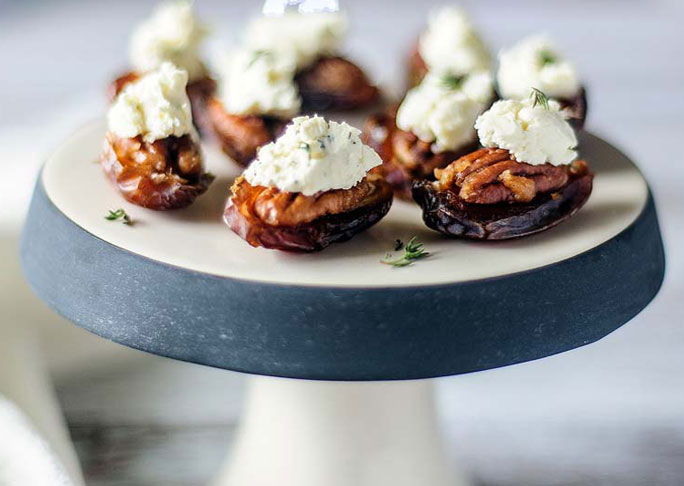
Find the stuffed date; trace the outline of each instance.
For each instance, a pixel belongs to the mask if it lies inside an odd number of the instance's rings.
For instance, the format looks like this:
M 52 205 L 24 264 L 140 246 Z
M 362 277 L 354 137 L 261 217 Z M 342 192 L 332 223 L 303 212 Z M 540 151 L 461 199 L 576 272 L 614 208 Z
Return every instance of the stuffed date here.
M 360 131 L 344 123 L 328 122 L 319 116 L 309 117 L 296 117 L 278 140 L 261 148 L 256 159 L 234 183 L 224 211 L 224 221 L 234 232 L 253 246 L 297 252 L 308 252 L 321 250 L 332 243 L 348 240 L 357 233 L 377 223 L 389 210 L 393 197 L 392 190 L 381 175 L 371 171 L 381 163 L 380 157 L 369 147 L 360 142 Z
M 409 88 L 417 86 L 429 72 L 461 76 L 480 71 L 488 71 L 491 66 L 491 57 L 485 44 L 468 16 L 462 9 L 451 6 L 445 6 L 431 12 L 428 21 L 427 27 L 413 47 L 408 57 L 408 84 Z
M 190 100 L 194 119 L 198 129 L 204 131 L 205 105 L 216 88 L 216 83 L 209 75 L 200 55 L 200 48 L 207 31 L 205 27 L 195 16 L 192 7 L 192 2 L 180 0 L 162 3 L 153 11 L 152 15 L 137 26 L 130 39 L 129 48 L 131 70 L 116 79 L 110 86 L 108 92 L 109 98 L 113 101 L 126 85 L 147 73 L 157 70 L 164 62 L 169 62 L 188 73 L 189 81 L 187 87 L 187 94 Z
M 381 177 L 375 174 L 370 174 L 352 188 L 327 191 L 311 196 L 295 193 L 283 192 L 278 189 L 251 185 L 242 177 L 238 178 L 232 188 L 232 197 L 228 200 L 224 213 L 224 220 L 229 227 L 252 246 L 296 252 L 309 252 L 321 250 L 332 243 L 346 241 L 359 232 L 375 224 L 389 211 L 392 201 L 392 191 Z
M 187 135 L 180 137 L 172 136 L 152 142 L 146 142 L 139 136 L 132 138 L 121 138 L 109 133 L 106 139 L 101 164 L 106 174 L 125 199 L 134 204 L 150 209 L 161 210 L 182 208 L 189 205 L 206 190 L 214 177 L 204 172 L 202 160 L 198 145 Z
M 497 74 L 497 85 L 500 98 L 517 99 L 523 99 L 528 96 L 530 88 L 534 87 L 544 92 L 549 99 L 553 99 L 559 103 L 571 125 L 576 129 L 583 128 L 587 113 L 587 102 L 586 91 L 573 64 L 564 58 L 549 39 L 541 35 L 535 35 L 524 39 L 507 49 L 502 50 L 499 56 L 499 66 Z
M 477 117 L 489 107 L 493 97 L 492 79 L 488 73 L 482 72 L 460 77 L 429 73 L 419 85 L 409 91 L 399 107 L 369 118 L 364 127 L 364 140 L 378 152 L 383 160 L 382 171 L 398 197 L 410 200 L 412 183 L 416 180 L 427 179 L 433 180 L 434 170 L 443 168 L 453 161 L 477 148 L 477 137 L 473 126 Z
M 476 125 L 481 144 L 486 147 L 459 158 L 443 169 L 435 170 L 435 181 L 415 181 L 412 189 L 413 197 L 423 210 L 423 220 L 427 226 L 447 235 L 474 239 L 497 240 L 519 237 L 539 232 L 556 225 L 573 215 L 585 204 L 592 191 L 593 176 L 586 162 L 577 158 L 577 142 L 574 132 L 557 102 L 548 100 L 543 93 L 533 90 L 533 97 L 523 101 L 505 100 L 497 102 L 477 120 Z
M 370 83 L 364 72 L 352 62 L 341 57 L 321 57 L 310 66 L 298 72 L 295 79 L 302 101 L 302 107 L 304 111 L 311 112 L 326 110 L 351 110 L 364 107 L 373 103 L 379 96 L 379 89 Z
M 103 170 L 123 196 L 130 202 L 151 209 L 162 210 L 186 207 L 206 190 L 213 177 L 205 173 L 200 148 L 196 138 L 189 100 L 186 92 L 187 72 L 165 62 L 159 69 L 129 83 L 117 97 L 108 112 L 108 131 L 100 160 Z
M 578 160 L 563 166 L 555 166 L 550 164 L 532 165 L 516 161 L 508 151 L 499 149 L 481 149 L 454 162 L 444 170 L 437 170 L 438 181 L 416 181 L 413 186 L 413 197 L 423 210 L 423 220 L 428 227 L 448 235 L 476 239 L 498 240 L 524 236 L 542 231 L 558 224 L 576 213 L 584 204 L 591 193 L 593 176 L 584 161 Z

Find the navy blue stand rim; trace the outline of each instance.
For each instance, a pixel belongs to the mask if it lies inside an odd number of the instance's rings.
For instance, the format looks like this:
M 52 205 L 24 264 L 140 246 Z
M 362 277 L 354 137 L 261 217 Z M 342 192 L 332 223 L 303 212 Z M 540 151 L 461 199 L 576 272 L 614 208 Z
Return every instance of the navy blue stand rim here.
M 636 316 L 656 295 L 664 277 L 665 259 L 654 202 L 650 193 L 643 211 L 631 225 L 611 239 L 585 253 L 551 265 L 511 275 L 448 285 L 380 288 L 347 288 L 296 286 L 253 282 L 208 275 L 151 260 L 109 244 L 77 226 L 51 202 L 39 180 L 35 190 L 22 237 L 21 257 L 25 275 L 36 294 L 61 315 L 88 331 L 121 344 L 161 356 L 240 372 L 292 378 L 342 381 L 419 379 L 474 372 L 542 358 L 597 341 Z

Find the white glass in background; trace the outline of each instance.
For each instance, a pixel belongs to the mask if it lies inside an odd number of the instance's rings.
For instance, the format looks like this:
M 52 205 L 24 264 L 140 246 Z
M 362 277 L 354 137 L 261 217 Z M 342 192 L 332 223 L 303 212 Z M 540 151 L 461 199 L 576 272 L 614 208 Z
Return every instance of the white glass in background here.
M 263 15 L 282 15 L 287 11 L 291 10 L 301 13 L 312 13 L 335 12 L 339 11 L 339 0 L 265 0 L 262 10 Z

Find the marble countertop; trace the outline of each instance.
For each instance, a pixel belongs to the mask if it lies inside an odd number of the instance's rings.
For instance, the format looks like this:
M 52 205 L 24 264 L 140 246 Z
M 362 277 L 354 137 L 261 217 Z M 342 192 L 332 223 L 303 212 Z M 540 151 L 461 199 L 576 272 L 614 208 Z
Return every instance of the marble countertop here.
M 439 406 L 451 452 L 484 485 L 680 485 L 684 483 L 684 244 L 681 187 L 684 182 L 684 162 L 675 147 L 684 131 L 682 84 L 684 80 L 683 32 L 684 4 L 676 0 L 551 2 L 539 0 L 503 1 L 463 1 L 495 50 L 531 32 L 547 31 L 578 65 L 589 87 L 590 105 L 588 128 L 616 144 L 639 163 L 654 191 L 666 246 L 668 267 L 664 286 L 655 301 L 630 323 L 595 345 L 534 362 L 487 372 L 438 380 Z M 228 449 L 241 404 L 244 379 L 241 375 L 157 358 L 108 344 L 55 318 L 40 315 L 60 344 L 45 350 L 57 372 L 58 393 L 91 486 L 200 485 L 210 477 Z M 104 113 L 103 86 L 126 65 L 126 42 L 132 24 L 153 6 L 148 0 L 109 2 L 43 1 L 25 2 L 0 0 L 0 153 L 3 237 L 15 238 L 42 158 L 75 127 Z M 354 22 L 348 50 L 381 82 L 401 77 L 403 55 L 420 28 L 430 2 L 346 1 Z M 210 19 L 216 36 L 207 49 L 215 53 L 234 39 L 254 3 L 196 0 L 200 15 Z

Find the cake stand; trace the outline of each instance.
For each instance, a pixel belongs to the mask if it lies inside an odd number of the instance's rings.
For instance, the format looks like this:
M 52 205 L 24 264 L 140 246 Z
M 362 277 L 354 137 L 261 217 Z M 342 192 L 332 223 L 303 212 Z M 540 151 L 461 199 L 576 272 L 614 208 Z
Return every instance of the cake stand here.
M 334 245 L 319 254 L 293 254 L 251 248 L 221 222 L 222 207 L 236 170 L 226 158 L 206 148 L 208 167 L 218 177 L 208 192 L 187 210 L 153 212 L 126 203 L 107 182 L 96 162 L 105 132 L 104 123 L 95 122 L 81 129 L 58 149 L 45 164 L 35 190 L 23 236 L 22 259 L 27 278 L 37 294 L 55 310 L 78 325 L 107 339 L 157 355 L 252 374 L 246 413 L 227 467 L 216 480 L 217 485 L 246 486 L 274 485 L 285 486 L 455 485 L 468 483 L 466 476 L 453 471 L 443 452 L 428 378 L 485 370 L 541 358 L 594 342 L 630 320 L 656 295 L 664 275 L 664 255 L 655 209 L 647 184 L 635 165 L 609 144 L 590 134 L 581 135 L 581 151 L 596 173 L 594 192 L 586 206 L 574 218 L 544 233 L 508 242 L 482 243 L 446 239 L 423 226 L 418 206 L 397 201 L 385 220 L 347 243 Z M 396 268 L 378 263 L 398 238 L 405 240 L 416 235 L 433 255 L 408 267 Z M 103 219 L 108 210 L 123 207 L 134 220 L 132 227 Z

